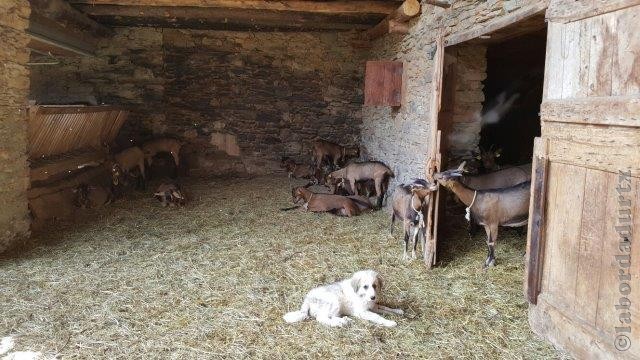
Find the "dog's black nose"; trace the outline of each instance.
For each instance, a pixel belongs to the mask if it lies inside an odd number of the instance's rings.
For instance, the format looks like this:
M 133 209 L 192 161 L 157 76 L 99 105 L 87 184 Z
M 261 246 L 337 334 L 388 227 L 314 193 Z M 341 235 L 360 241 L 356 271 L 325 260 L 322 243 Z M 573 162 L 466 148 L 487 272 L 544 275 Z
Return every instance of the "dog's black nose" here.
M 371 300 L 375 300 L 376 297 L 375 296 L 371 296 Z

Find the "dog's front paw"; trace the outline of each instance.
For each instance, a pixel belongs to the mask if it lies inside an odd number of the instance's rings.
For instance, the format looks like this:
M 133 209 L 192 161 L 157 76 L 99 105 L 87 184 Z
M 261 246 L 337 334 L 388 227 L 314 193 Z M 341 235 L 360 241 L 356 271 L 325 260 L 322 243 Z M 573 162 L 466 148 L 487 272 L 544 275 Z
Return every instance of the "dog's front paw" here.
M 404 311 L 401 309 L 394 309 L 394 311 L 393 312 L 398 315 L 404 315 Z
M 384 326 L 387 327 L 394 327 L 398 324 L 394 321 L 388 320 L 381 324 Z

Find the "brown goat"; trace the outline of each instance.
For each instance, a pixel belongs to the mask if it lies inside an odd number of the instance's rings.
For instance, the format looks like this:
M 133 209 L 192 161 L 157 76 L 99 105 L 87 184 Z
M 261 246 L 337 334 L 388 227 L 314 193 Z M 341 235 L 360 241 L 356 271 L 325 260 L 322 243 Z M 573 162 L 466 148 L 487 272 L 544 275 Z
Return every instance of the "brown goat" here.
M 111 167 L 113 185 L 118 186 L 122 183 L 125 177 L 128 176 L 131 170 L 137 167 L 139 170 L 141 178 L 141 183 L 139 179 L 139 184 L 143 189 L 146 183 L 144 159 L 144 152 L 138 147 L 134 146 L 126 149 L 115 155 Z
M 297 187 L 292 190 L 293 201 L 297 204 L 301 201 L 304 201 L 303 208 L 308 211 L 317 212 L 331 212 L 337 215 L 350 217 L 360 215 L 360 209 L 357 202 L 352 199 L 344 196 L 315 193 L 304 187 Z
M 531 180 L 531 163 L 523 165 L 516 166 L 481 175 L 462 175 L 459 181 L 471 189 L 478 190 L 495 189 L 507 187 Z
M 354 195 L 358 195 L 356 184 L 359 181 L 373 180 L 375 185 L 375 189 L 377 200 L 376 206 L 381 208 L 389 178 L 395 176 L 394 174 L 387 166 L 380 162 L 362 162 L 360 163 L 352 163 L 341 169 L 330 173 L 327 177 L 327 182 L 332 182 L 336 179 L 344 179 L 349 185 Z
M 403 220 L 404 236 L 404 245 L 403 260 L 409 260 L 407 252 L 409 247 L 410 232 L 412 243 L 412 259 L 416 258 L 417 239 L 420 230 L 422 230 L 423 240 L 423 249 L 426 238 L 426 227 L 424 221 L 432 193 L 437 190 L 438 185 L 430 183 L 425 180 L 420 179 L 416 179 L 412 184 L 401 184 L 396 187 L 392 197 L 392 211 L 390 229 L 391 236 L 393 233 L 393 229 L 396 218 Z
M 495 247 L 497 240 L 499 226 L 516 227 L 522 226 L 528 223 L 528 216 L 530 192 L 530 181 L 510 187 L 500 189 L 478 190 L 470 189 L 459 181 L 463 167 L 434 174 L 434 178 L 438 183 L 452 191 L 467 207 L 468 215 L 472 216 L 479 224 L 484 226 L 487 236 L 488 255 L 484 267 L 495 266 Z
M 173 157 L 176 168 L 178 168 L 179 164 L 179 158 L 180 150 L 182 146 L 182 142 L 180 140 L 169 138 L 160 138 L 146 142 L 142 147 L 143 152 L 148 164 L 151 165 L 153 157 L 157 154 L 163 152 L 170 153 Z
M 296 161 L 290 158 L 283 158 L 281 162 L 281 167 L 287 171 L 289 178 L 304 179 L 311 179 L 315 178 L 320 169 L 317 169 L 310 165 L 302 164 L 297 163 Z
M 312 142 L 313 152 L 313 158 L 316 168 L 320 168 L 325 160 L 330 164 L 333 164 L 334 168 L 339 166 L 341 162 L 345 161 L 348 157 L 359 157 L 359 147 L 347 147 L 324 140 L 320 139 L 317 139 Z
M 497 162 L 497 158 L 501 157 L 502 149 L 494 149 L 494 146 L 492 146 L 487 150 L 480 147 L 480 152 L 475 154 L 477 154 L 475 158 L 480 161 L 485 172 L 491 172 L 499 170 L 501 167 Z
M 97 208 L 109 204 L 113 199 L 112 189 L 98 185 L 92 185 L 82 184 L 72 190 L 76 197 L 75 198 L 75 205 L 83 209 L 88 208 Z

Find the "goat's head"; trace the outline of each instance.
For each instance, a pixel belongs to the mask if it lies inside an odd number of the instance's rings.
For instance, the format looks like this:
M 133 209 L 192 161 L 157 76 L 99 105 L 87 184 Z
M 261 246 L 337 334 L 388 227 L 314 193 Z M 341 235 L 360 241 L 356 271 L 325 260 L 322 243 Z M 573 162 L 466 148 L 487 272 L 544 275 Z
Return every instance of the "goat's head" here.
M 412 195 L 411 200 L 412 204 L 411 205 L 413 209 L 421 209 L 424 205 L 428 203 L 427 199 L 432 193 L 438 189 L 438 183 L 432 183 L 423 179 L 414 179 L 410 186 L 411 191 Z
M 281 162 L 280 164 L 281 168 L 287 169 L 288 170 L 295 165 L 295 161 L 292 159 L 284 156 L 281 158 Z
M 462 162 L 458 168 L 454 169 L 448 170 L 434 174 L 434 178 L 439 184 L 448 188 L 452 188 L 451 187 L 455 181 L 456 182 L 459 177 L 463 176 L 464 169 L 466 162 Z
M 122 169 L 118 163 L 117 162 L 113 162 L 111 166 L 111 168 L 112 184 L 115 186 L 119 186 L 123 179 L 124 173 Z
M 71 191 L 75 194 L 74 204 L 79 207 L 82 208 L 86 208 L 88 207 L 89 199 L 89 194 L 90 188 L 86 183 L 85 185 L 84 183 L 79 185 Z
M 292 200 L 294 204 L 298 204 L 301 200 L 304 200 L 304 188 L 302 187 L 294 187 L 296 188 L 292 188 Z
M 355 146 L 353 147 L 345 147 L 344 152 L 345 157 L 354 158 L 359 158 L 360 156 L 360 151 L 359 147 Z
M 501 148 L 495 149 L 493 145 L 487 150 L 480 148 L 480 153 L 476 158 L 481 161 L 483 166 L 486 170 L 491 171 L 497 170 L 501 167 L 497 163 L 497 158 L 501 157 L 502 150 Z

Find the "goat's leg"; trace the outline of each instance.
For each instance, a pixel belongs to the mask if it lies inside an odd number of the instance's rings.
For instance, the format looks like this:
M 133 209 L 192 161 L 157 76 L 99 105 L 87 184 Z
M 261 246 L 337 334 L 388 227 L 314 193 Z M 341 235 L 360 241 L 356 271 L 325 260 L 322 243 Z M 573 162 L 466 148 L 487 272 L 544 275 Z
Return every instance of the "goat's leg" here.
M 418 237 L 419 232 L 419 228 L 418 226 L 414 226 L 413 229 L 413 233 L 412 237 L 413 245 L 412 254 L 411 258 L 415 260 L 416 258 L 416 252 Z
M 405 223 L 404 230 L 404 243 L 403 260 L 408 260 L 408 256 L 407 252 L 408 250 L 409 234 L 408 227 Z
M 491 266 L 495 266 L 495 246 L 497 238 L 498 232 L 498 224 L 493 224 L 489 225 L 484 225 L 487 236 L 487 240 L 488 254 L 485 263 L 484 267 L 486 268 Z
M 144 190 L 146 189 L 146 181 L 145 168 L 144 159 L 142 159 L 139 163 L 138 165 L 141 176 L 141 180 L 140 184 L 141 189 Z
M 351 187 L 351 191 L 352 195 L 359 195 L 356 185 L 356 180 L 354 179 L 349 179 L 350 187 Z
M 382 206 L 383 198 L 384 194 L 382 191 L 382 178 L 376 178 L 375 181 L 375 187 L 377 199 L 377 204 L 375 205 L 379 208 L 383 207 Z
M 477 232 L 477 229 L 478 227 L 474 217 L 473 214 L 470 214 L 470 220 L 468 226 L 468 234 L 470 238 L 473 238 Z
M 393 235 L 394 226 L 395 220 L 395 212 L 392 212 L 391 217 L 390 230 L 389 228 L 390 234 L 392 237 Z

